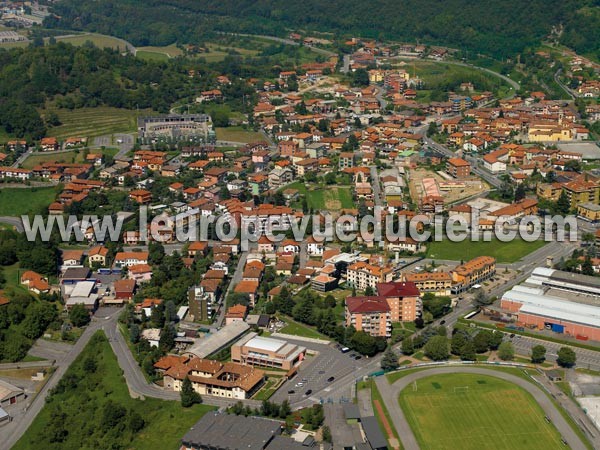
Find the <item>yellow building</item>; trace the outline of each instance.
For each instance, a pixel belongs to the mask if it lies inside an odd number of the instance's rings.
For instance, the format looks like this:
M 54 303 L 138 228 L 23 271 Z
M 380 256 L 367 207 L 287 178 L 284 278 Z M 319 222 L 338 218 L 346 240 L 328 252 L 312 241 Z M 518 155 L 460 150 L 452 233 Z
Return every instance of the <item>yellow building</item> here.
M 596 222 L 600 221 L 600 205 L 591 203 L 585 203 L 577 206 L 577 214 L 581 217 L 592 222 Z
M 377 69 L 373 69 L 369 71 L 369 79 L 370 83 L 380 83 L 384 81 L 385 74 L 384 71 Z
M 403 278 L 405 281 L 415 283 L 420 292 L 425 293 L 430 292 L 437 296 L 451 296 L 452 280 L 451 275 L 447 272 L 424 272 L 422 273 L 407 273 L 403 274 Z
M 571 208 L 576 208 L 581 204 L 589 203 L 594 204 L 600 204 L 600 186 L 596 182 L 588 181 L 572 181 L 563 185 L 563 188 L 567 195 Z
M 547 183 L 542 184 L 538 184 L 536 191 L 538 198 L 543 199 L 554 201 L 558 200 L 562 191 L 562 185 L 559 183 L 553 183 L 551 184 Z
M 496 273 L 496 261 L 494 258 L 487 256 L 480 256 L 456 267 L 451 272 L 454 293 L 464 292 L 473 286 L 490 278 Z
M 570 128 L 563 127 L 559 125 L 551 124 L 533 124 L 529 126 L 528 135 L 528 140 L 531 142 L 555 142 L 572 140 L 572 133 Z

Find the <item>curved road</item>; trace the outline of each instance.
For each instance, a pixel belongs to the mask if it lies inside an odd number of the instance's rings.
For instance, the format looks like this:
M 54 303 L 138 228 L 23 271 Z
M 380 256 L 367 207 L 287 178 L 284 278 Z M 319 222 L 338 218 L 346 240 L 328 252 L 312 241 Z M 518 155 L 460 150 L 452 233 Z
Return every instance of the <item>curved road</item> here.
M 99 330 L 104 328 L 104 324 L 109 323 L 116 323 L 118 316 L 118 312 L 114 312 L 105 318 L 94 317 L 89 325 L 68 353 L 63 357 L 56 361 L 56 369 L 47 382 L 38 393 L 28 407 L 24 410 L 11 422 L 0 429 L 0 450 L 9 450 L 27 430 L 37 415 L 45 405 L 45 400 L 48 395 L 50 390 L 56 386 L 71 364 L 86 346 L 92 336 Z
M 520 88 L 520 84 L 509 77 L 502 74 L 494 71 L 490 69 L 478 66 L 471 64 L 454 61 L 448 61 L 444 60 L 439 62 L 468 67 L 475 68 L 479 70 L 484 71 L 492 75 L 500 78 L 511 86 L 515 91 L 515 92 L 510 95 L 513 96 Z
M 512 383 L 522 388 L 531 394 L 568 444 L 570 448 L 578 450 L 587 450 L 585 445 L 567 422 L 548 396 L 539 387 L 524 379 L 508 373 L 488 369 L 473 367 L 438 367 L 409 374 L 392 384 L 388 383 L 387 376 L 376 377 L 376 383 L 392 419 L 393 424 L 401 439 L 403 447 L 408 450 L 419 450 L 419 446 L 411 428 L 408 423 L 399 404 L 398 398 L 401 391 L 415 381 L 428 376 L 458 373 L 464 373 L 477 374 L 499 378 Z
M 7 216 L 0 216 L 0 223 L 3 223 L 12 226 L 19 232 L 23 232 L 24 230 L 23 224 L 21 218 L 17 217 Z

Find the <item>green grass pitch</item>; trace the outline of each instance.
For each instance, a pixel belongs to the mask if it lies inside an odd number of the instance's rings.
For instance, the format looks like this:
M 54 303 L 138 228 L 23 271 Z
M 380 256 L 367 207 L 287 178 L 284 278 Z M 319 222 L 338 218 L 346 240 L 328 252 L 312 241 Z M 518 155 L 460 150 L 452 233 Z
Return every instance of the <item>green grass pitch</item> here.
M 559 433 L 551 424 L 546 421 L 544 412 L 529 393 L 517 386 L 494 377 L 472 374 L 449 374 L 424 378 L 410 385 L 401 392 L 399 399 L 400 405 L 413 431 L 421 449 L 448 449 L 475 450 L 490 449 L 531 450 L 536 449 L 545 450 L 563 447 Z

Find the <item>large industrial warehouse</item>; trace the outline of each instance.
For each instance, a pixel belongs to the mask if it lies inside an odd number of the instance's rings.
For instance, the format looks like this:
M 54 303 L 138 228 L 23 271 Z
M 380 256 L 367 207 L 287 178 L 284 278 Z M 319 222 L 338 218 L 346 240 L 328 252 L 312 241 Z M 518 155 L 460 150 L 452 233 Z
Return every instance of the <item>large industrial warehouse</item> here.
M 530 328 L 545 329 L 564 334 L 584 340 L 590 339 L 600 341 L 600 300 L 597 295 L 600 291 L 600 279 L 592 277 L 549 269 L 539 268 L 533 272 L 531 277 L 527 279 L 523 285 L 516 286 L 501 297 L 501 308 L 508 311 L 515 317 L 519 325 Z

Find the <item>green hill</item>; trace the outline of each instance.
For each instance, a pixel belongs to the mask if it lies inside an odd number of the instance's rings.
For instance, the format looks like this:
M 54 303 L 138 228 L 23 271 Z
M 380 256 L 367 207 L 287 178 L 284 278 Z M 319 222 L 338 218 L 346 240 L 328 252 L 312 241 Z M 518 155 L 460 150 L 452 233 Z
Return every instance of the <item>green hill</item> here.
M 93 2 L 82 2 L 78 0 L 64 0 L 54 5 L 54 10 L 62 19 L 47 19 L 47 25 L 65 28 L 82 29 L 115 35 L 129 40 L 135 45 L 167 45 L 177 41 L 183 43 L 199 41 L 211 32 L 220 31 L 284 35 L 290 29 L 330 31 L 340 35 L 356 35 L 375 38 L 390 38 L 445 45 L 484 53 L 498 57 L 505 57 L 519 52 L 529 46 L 536 45 L 554 29 L 564 27 L 560 41 L 580 52 L 596 56 L 600 46 L 600 14 L 597 0 L 450 0 L 333 0 L 326 2 L 311 0 L 300 2 L 285 0 L 151 0 L 101 0 Z

